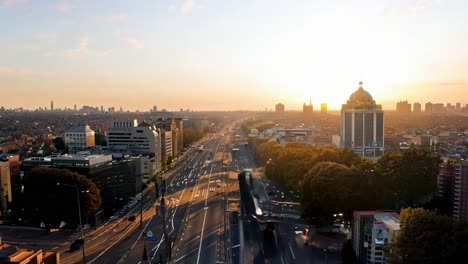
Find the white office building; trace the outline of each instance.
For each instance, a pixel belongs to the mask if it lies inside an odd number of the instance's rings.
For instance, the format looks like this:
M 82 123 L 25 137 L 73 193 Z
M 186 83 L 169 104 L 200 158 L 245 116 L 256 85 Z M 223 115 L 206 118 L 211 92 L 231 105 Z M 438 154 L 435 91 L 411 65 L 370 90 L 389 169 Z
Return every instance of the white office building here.
M 74 154 L 80 151 L 83 151 L 91 147 L 95 147 L 95 132 L 91 129 L 89 125 L 84 126 L 80 126 L 69 128 L 65 133 L 65 143 L 68 147 L 70 154 Z
M 113 151 L 130 154 L 154 154 L 160 158 L 160 153 L 160 135 L 155 127 L 143 122 L 139 124 L 137 120 L 128 120 L 124 121 L 120 120 L 113 120 L 108 131 L 108 146 Z
M 396 238 L 400 229 L 399 218 L 399 214 L 392 212 L 366 211 L 355 211 L 353 215 L 353 224 L 352 239 L 353 249 L 357 259 L 357 263 L 362 264 L 383 264 L 387 263 L 385 256 L 384 248 Z

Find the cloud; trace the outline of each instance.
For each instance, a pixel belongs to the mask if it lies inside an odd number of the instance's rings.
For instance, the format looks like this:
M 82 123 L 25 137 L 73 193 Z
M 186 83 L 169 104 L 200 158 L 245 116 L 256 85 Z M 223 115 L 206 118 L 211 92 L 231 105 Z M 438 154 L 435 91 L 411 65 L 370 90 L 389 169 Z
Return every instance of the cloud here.
M 191 11 L 195 5 L 194 1 L 192 0 L 181 0 L 180 2 L 173 4 L 170 5 L 168 9 L 170 10 L 168 11 L 175 11 L 183 13 L 187 13 Z
M 106 23 L 122 21 L 127 19 L 128 18 L 128 14 L 122 13 L 115 13 L 117 14 L 113 14 L 104 16 L 97 16 L 96 19 L 101 22 L 108 22 Z
M 67 13 L 71 11 L 74 7 L 69 3 L 65 2 L 63 2 L 59 3 L 56 7 L 56 10 L 60 12 Z
M 112 53 L 112 50 L 108 50 L 98 51 L 89 49 L 89 41 L 88 37 L 82 37 L 79 43 L 79 47 L 74 49 L 69 49 L 59 52 L 52 52 L 46 53 L 47 56 L 54 55 L 62 55 L 66 57 L 74 57 L 95 56 L 106 56 Z
M 30 75 L 35 73 L 31 70 L 23 68 L 14 67 L 4 66 L 0 66 L 0 74 L 17 75 Z
M 26 0 L 2 0 L 2 6 L 7 7 L 12 7 L 17 5 L 22 4 L 26 2 Z
M 387 16 L 396 16 L 408 14 L 414 14 L 422 12 L 436 4 L 440 4 L 440 0 L 415 0 L 410 3 L 394 7 L 385 8 L 383 14 Z
M 56 39 L 57 37 L 57 33 L 55 32 L 40 32 L 36 34 L 35 33 L 35 38 L 39 40 L 47 41 L 51 41 Z
M 118 31 L 113 34 L 117 37 L 117 38 L 127 43 L 132 46 L 132 47 L 136 49 L 140 49 L 143 47 L 142 43 L 138 40 L 134 38 L 132 38 L 122 34 L 120 31 Z

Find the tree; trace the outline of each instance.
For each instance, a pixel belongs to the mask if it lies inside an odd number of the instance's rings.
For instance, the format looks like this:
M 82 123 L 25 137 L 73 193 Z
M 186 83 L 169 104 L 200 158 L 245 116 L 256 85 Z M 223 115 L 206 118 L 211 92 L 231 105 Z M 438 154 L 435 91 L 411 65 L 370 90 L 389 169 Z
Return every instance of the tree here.
M 54 147 L 57 151 L 62 152 L 66 150 L 66 146 L 64 141 L 63 138 L 59 137 L 55 137 L 52 142 L 53 142 Z
M 438 155 L 430 151 L 412 146 L 402 154 L 393 152 L 388 152 L 381 157 L 377 163 L 376 170 L 377 175 L 376 180 L 377 188 L 388 197 L 392 201 L 386 201 L 394 204 L 396 203 L 400 206 L 404 205 L 409 206 L 413 206 L 418 203 L 430 200 L 436 189 L 438 169 L 440 159 Z
M 301 143 L 287 143 L 280 153 L 277 161 L 277 165 L 273 168 L 281 173 L 277 176 L 277 180 L 278 178 L 280 184 L 287 189 L 292 190 L 299 190 L 302 186 L 304 177 L 308 170 L 314 166 L 316 162 L 318 154 L 317 153 L 317 149 L 311 146 Z
M 319 223 L 327 222 L 332 219 L 333 214 L 345 212 L 350 213 L 350 202 L 352 198 L 354 190 L 351 189 L 349 183 L 352 176 L 352 171 L 347 167 L 343 165 L 331 162 L 320 162 L 307 172 L 305 176 L 304 183 L 302 190 L 301 207 L 303 215 L 310 219 L 314 219 Z
M 26 202 L 26 206 L 30 214 L 35 215 L 37 221 L 46 221 L 49 223 L 58 223 L 63 220 L 69 223 L 73 223 L 77 224 L 78 212 L 77 203 L 76 190 L 70 187 L 64 186 L 58 186 L 57 183 L 61 183 L 69 185 L 77 186 L 80 191 L 79 195 L 81 204 L 81 213 L 83 218 L 96 212 L 101 204 L 100 192 L 95 183 L 88 179 L 84 176 L 64 169 L 46 168 L 34 168 L 25 175 L 23 180 L 24 186 L 24 197 Z
M 434 152 L 424 149 L 418 148 L 414 146 L 404 152 L 401 161 L 401 174 L 402 178 L 400 179 L 401 197 L 408 205 L 413 206 L 417 203 L 430 200 L 435 192 L 437 184 L 438 167 L 441 162 L 440 157 Z
M 107 141 L 104 135 L 103 135 L 99 133 L 95 133 L 95 144 L 98 145 L 103 146 L 107 146 Z
M 464 224 L 456 221 L 447 216 L 440 215 L 433 211 L 426 210 L 421 208 L 406 208 L 401 211 L 400 218 L 400 229 L 395 241 L 389 245 L 386 255 L 389 263 L 394 264 L 420 264 L 425 264 L 464 263 L 468 263 L 468 257 L 465 253 L 468 248 L 468 227 Z
M 195 142 L 203 137 L 203 135 L 201 131 L 192 129 L 193 128 L 184 128 L 183 131 L 184 146 L 188 146 Z

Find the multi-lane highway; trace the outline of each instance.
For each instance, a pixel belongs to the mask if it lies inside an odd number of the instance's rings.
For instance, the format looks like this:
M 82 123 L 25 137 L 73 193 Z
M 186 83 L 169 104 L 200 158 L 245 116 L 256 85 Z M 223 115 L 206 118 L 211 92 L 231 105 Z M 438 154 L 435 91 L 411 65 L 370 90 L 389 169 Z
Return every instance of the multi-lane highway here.
M 223 168 L 223 159 L 225 152 L 230 149 L 224 145 L 228 135 L 213 134 L 203 139 L 198 143 L 202 148 L 196 146 L 187 152 L 181 160 L 178 168 L 171 172 L 164 175 L 166 182 L 165 206 L 161 206 L 161 199 L 156 199 L 154 188 L 147 188 L 143 195 L 143 203 L 134 207 L 126 216 L 108 223 L 97 230 L 89 233 L 85 238 L 86 263 L 155 263 L 160 260 L 169 260 L 173 263 L 207 263 L 226 262 L 226 248 L 224 231 L 226 206 L 225 198 L 226 178 L 226 172 Z M 81 263 L 81 251 L 66 253 L 66 246 L 62 246 L 62 263 Z M 144 248 L 146 248 L 146 254 L 149 260 L 143 261 Z M 163 227 L 163 209 L 165 218 L 166 236 Z M 146 238 L 149 230 L 154 236 L 150 239 Z M 127 220 L 131 216 L 135 216 L 135 221 L 131 222 Z
M 86 263 L 136 263 L 156 263 L 162 260 L 169 263 L 298 263 L 297 258 L 297 245 L 292 224 L 299 214 L 297 204 L 293 203 L 271 182 L 262 180 L 254 162 L 251 150 L 245 141 L 236 142 L 234 135 L 240 133 L 239 128 L 235 131 L 233 122 L 218 133 L 205 137 L 179 159 L 177 168 L 163 175 L 166 185 L 163 206 L 161 198 L 157 199 L 154 187 L 147 188 L 142 195 L 142 200 L 124 216 L 109 222 L 95 230 L 86 232 L 85 241 Z M 252 170 L 254 177 L 254 190 L 267 217 L 259 221 L 244 210 L 244 206 L 238 200 L 240 196 L 237 173 L 245 169 Z M 82 251 L 67 253 L 69 242 L 47 249 L 60 250 L 62 263 L 82 263 Z M 264 220 L 274 222 L 274 243 L 266 241 Z M 323 257 L 321 252 L 315 252 L 310 259 L 314 259 L 319 263 Z M 229 207 L 232 201 L 238 205 L 233 209 Z M 134 217 L 135 221 L 127 221 Z M 231 152 L 234 147 L 237 151 Z
M 181 230 L 174 246 L 174 254 L 173 263 L 222 263 L 226 262 L 225 248 L 224 223 L 226 209 L 224 191 L 226 187 L 226 173 L 223 169 L 223 154 L 225 147 L 225 141 L 223 136 L 214 136 L 205 145 L 205 152 L 210 153 L 198 173 L 199 176 L 194 186 L 190 189 L 191 195 L 189 202 L 189 207 Z

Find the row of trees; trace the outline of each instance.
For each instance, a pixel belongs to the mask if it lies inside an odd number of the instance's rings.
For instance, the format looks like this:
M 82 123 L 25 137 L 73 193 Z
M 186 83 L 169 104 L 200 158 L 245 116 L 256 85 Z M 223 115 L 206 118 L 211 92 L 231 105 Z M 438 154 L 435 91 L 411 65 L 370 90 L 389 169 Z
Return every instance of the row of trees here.
M 203 137 L 203 131 L 199 130 L 195 130 L 191 128 L 184 128 L 183 131 L 184 147 L 190 146 L 190 145 L 199 140 Z
M 342 213 L 350 220 L 353 210 L 363 210 L 380 208 L 393 209 L 398 209 L 405 206 L 413 206 L 418 203 L 425 202 L 431 198 L 436 189 L 438 166 L 440 159 L 436 154 L 426 150 L 413 147 L 402 154 L 398 153 L 387 153 L 375 163 L 356 155 L 352 150 L 333 147 L 316 147 L 300 143 L 287 143 L 284 147 L 275 141 L 270 141 L 262 139 L 250 139 L 250 143 L 254 148 L 255 158 L 264 165 L 267 176 L 279 184 L 285 190 L 300 191 L 302 212 L 304 216 L 321 222 L 331 220 L 332 215 L 336 213 Z

